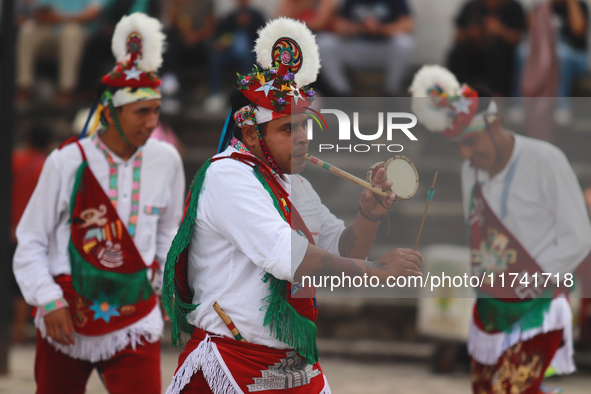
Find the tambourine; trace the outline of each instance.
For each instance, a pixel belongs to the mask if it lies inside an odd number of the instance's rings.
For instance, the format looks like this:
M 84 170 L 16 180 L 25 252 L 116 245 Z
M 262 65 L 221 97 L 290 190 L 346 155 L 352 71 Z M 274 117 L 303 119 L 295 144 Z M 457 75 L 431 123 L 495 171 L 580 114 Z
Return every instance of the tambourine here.
M 413 163 L 406 157 L 401 155 L 397 155 L 384 162 L 379 162 L 373 165 L 368 171 L 366 177 L 366 181 L 370 183 L 375 173 L 379 168 L 385 168 L 386 172 L 386 178 L 392 182 L 391 190 L 396 196 L 396 200 L 405 200 L 411 198 L 417 191 L 419 184 L 419 175 Z
M 419 182 L 418 172 L 410 160 L 403 156 L 396 156 L 385 162 L 377 163 L 371 167 L 367 174 L 367 182 L 313 156 L 304 155 L 304 159 L 315 165 L 340 177 L 356 184 L 378 195 L 385 197 L 389 197 L 393 191 L 396 195 L 396 199 L 409 199 L 416 193 Z M 385 167 L 388 180 L 392 181 L 392 192 L 383 190 L 371 184 L 373 172 L 382 167 Z

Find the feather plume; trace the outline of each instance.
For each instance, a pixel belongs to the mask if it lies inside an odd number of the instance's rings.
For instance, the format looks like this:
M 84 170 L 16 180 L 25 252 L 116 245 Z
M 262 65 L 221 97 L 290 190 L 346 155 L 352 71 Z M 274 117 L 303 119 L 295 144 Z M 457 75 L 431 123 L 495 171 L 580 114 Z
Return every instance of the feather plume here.
M 162 64 L 162 53 L 164 49 L 165 36 L 162 31 L 162 24 L 156 19 L 148 16 L 142 13 L 137 12 L 128 16 L 124 16 L 117 25 L 115 29 L 112 41 L 112 50 L 117 62 L 126 62 L 130 57 L 127 51 L 127 40 L 131 33 L 137 33 L 141 36 L 142 42 L 142 54 L 137 66 L 145 72 L 156 71 Z
M 273 66 L 272 55 L 273 46 L 278 39 L 285 37 L 291 38 L 299 45 L 302 52 L 302 66 L 296 74 L 294 79 L 297 86 L 301 87 L 307 85 L 316 81 L 320 66 L 320 59 L 319 50 L 315 40 L 315 37 L 306 25 L 302 22 L 284 17 L 280 17 L 269 22 L 262 28 L 258 32 L 258 38 L 255 43 L 254 53 L 256 53 L 257 63 L 264 69 L 268 69 Z
M 441 132 L 449 128 L 452 124 L 452 119 L 449 115 L 449 111 L 447 107 L 439 107 L 435 106 L 432 100 L 428 99 L 432 90 L 436 89 L 441 92 L 441 95 L 447 97 L 457 97 L 460 93 L 460 84 L 451 72 L 445 68 L 437 65 L 425 65 L 416 73 L 409 90 L 413 97 L 412 104 L 412 111 L 417 117 L 418 121 L 431 131 L 436 132 Z

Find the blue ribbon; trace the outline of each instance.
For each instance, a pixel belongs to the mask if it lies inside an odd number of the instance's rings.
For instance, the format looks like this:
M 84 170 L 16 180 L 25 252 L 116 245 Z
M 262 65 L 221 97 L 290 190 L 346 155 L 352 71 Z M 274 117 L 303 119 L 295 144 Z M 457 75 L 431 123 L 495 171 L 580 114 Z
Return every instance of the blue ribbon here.
M 84 138 L 86 135 L 87 129 L 91 119 L 98 106 L 100 100 L 96 100 L 91 108 L 88 116 L 83 129 L 81 133 L 79 138 L 80 140 Z
M 430 201 L 433 199 L 435 192 L 433 187 L 431 187 L 428 191 L 427 193 L 428 197 L 427 195 L 427 200 Z
M 225 122 L 220 139 L 217 152 L 218 154 L 225 150 L 228 146 L 232 138 L 233 132 L 234 122 L 232 116 L 232 111 L 231 108 Z

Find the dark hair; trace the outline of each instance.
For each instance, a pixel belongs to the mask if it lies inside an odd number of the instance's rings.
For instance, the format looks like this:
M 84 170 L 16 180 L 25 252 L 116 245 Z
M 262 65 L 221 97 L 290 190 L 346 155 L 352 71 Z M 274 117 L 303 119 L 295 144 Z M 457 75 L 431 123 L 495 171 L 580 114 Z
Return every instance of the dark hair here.
M 230 100 L 232 111 L 232 115 L 237 111 L 243 107 L 248 105 L 253 104 L 249 99 L 244 96 L 238 89 L 234 89 L 231 94 Z M 233 130 L 234 137 L 238 139 L 238 140 L 242 140 L 243 136 L 242 134 L 242 130 L 239 126 L 235 124 Z M 261 134 L 263 137 L 266 133 L 267 129 L 267 123 L 263 124 L 259 124 L 258 127 Z
M 97 95 L 97 99 L 100 100 L 105 92 L 108 91 L 114 96 L 116 92 L 122 89 L 124 89 L 124 87 L 120 87 L 110 86 L 105 84 L 101 82 L 99 85 L 97 85 L 96 91 Z M 134 88 L 130 89 L 131 93 L 135 93 L 138 89 L 139 88 Z
M 478 109 L 477 113 L 480 113 L 488 109 L 490 103 L 493 96 L 492 92 L 485 85 L 479 84 L 472 87 L 477 93 L 479 98 L 478 103 Z
M 114 96 L 116 92 L 125 88 L 121 87 L 117 87 L 106 85 L 105 84 L 101 82 L 101 83 L 97 85 L 97 90 L 96 88 L 97 96 L 97 100 L 101 100 L 103 95 L 106 91 L 110 92 L 112 96 Z M 100 116 L 100 121 L 103 126 L 106 127 L 107 123 L 105 118 L 104 116 L 104 112 L 102 112 Z M 132 94 L 133 93 L 138 90 L 136 89 L 138 88 L 135 88 L 131 89 Z
M 28 130 L 27 137 L 28 141 L 31 146 L 36 149 L 41 150 L 46 150 L 50 143 L 53 137 L 53 130 L 48 126 L 44 124 L 40 123 L 36 123 Z

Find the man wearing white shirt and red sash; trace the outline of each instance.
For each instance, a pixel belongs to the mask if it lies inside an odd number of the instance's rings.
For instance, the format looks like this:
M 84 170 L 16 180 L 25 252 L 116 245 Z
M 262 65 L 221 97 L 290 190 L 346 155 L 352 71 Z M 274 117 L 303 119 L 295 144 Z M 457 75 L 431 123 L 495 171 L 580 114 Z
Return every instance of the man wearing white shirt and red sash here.
M 122 19 L 114 31 L 113 50 L 119 64 L 102 79 L 107 89 L 101 97 L 97 115 L 105 128 L 88 137 L 62 146 L 48 157 L 36 189 L 17 228 L 18 245 L 14 259 L 14 272 L 25 299 L 37 308 L 35 321 L 38 331 L 35 370 L 37 393 L 83 393 L 92 370 L 96 368 L 109 393 L 161 393 L 160 345 L 163 323 L 157 293 L 161 287 L 161 268 L 181 218 L 184 193 L 184 173 L 179 154 L 171 145 L 149 139 L 151 133 L 158 123 L 160 105 L 159 80 L 155 72 L 161 64 L 164 39 L 160 22 L 143 14 L 135 13 Z
M 453 74 L 439 66 L 424 66 L 416 75 L 411 88 L 413 96 L 413 112 L 428 129 L 454 141 L 465 161 L 461 173 L 464 211 L 469 227 L 472 258 L 472 274 L 486 279 L 479 289 L 471 323 L 468 350 L 471 357 L 473 393 L 540 393 L 542 380 L 549 369 L 560 375 L 574 372 L 572 333 L 572 313 L 564 291 L 573 285 L 573 272 L 590 252 L 591 226 L 586 213 L 581 190 L 576 177 L 565 156 L 558 148 L 546 142 L 511 133 L 502 126 L 495 101 L 465 85 L 460 85 Z
M 314 94 L 306 85 L 316 79 L 319 67 L 318 49 L 313 36 L 304 24 L 287 18 L 278 18 L 268 23 L 259 33 L 255 48 L 258 65 L 250 75 L 238 77 L 238 89 L 232 96 L 232 116 L 237 128 L 226 127 L 221 139 L 218 155 L 207 161 L 195 178 L 185 208 L 185 216 L 168 254 L 164 280 L 163 301 L 172 321 L 173 344 L 180 344 L 181 331 L 191 334 L 167 393 L 240 393 L 249 392 L 272 393 L 331 393 L 318 361 L 315 320 L 318 312 L 313 292 L 296 284 L 305 275 L 376 275 L 382 277 L 420 274 L 421 254 L 407 249 L 395 249 L 375 262 L 364 261 L 373 243 L 381 217 L 387 213 L 395 196 L 386 198 L 363 192 L 360 198 L 360 212 L 352 225 L 347 228 L 324 206 L 307 180 L 297 174 L 305 168 L 304 155 L 308 148 L 306 111 Z M 392 183 L 383 181 L 385 170 L 380 170 L 372 182 L 386 191 Z M 217 302 L 233 322 L 226 324 L 212 307 Z

